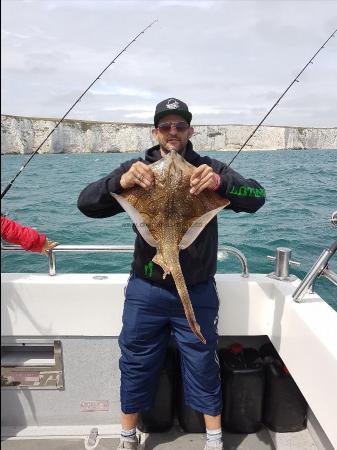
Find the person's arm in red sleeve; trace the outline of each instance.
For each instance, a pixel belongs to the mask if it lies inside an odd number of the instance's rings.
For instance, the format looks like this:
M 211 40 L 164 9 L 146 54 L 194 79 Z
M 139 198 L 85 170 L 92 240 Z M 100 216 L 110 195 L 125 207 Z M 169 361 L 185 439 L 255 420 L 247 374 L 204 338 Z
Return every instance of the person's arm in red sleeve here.
M 51 248 L 55 247 L 57 244 L 47 239 L 45 234 L 39 233 L 35 230 L 29 227 L 24 226 L 5 217 L 1 216 L 1 235 L 2 239 L 10 243 L 17 244 L 23 247 L 27 251 L 44 253 Z

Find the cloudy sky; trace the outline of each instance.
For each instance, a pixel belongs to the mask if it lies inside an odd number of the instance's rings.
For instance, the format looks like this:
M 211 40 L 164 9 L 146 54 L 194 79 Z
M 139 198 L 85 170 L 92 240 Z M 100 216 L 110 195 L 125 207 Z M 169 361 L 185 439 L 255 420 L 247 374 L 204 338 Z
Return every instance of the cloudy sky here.
M 163 99 L 174 96 L 188 103 L 193 114 L 193 124 L 257 124 L 310 58 L 337 27 L 337 0 L 233 0 L 229 1 L 141 0 L 136 1 L 92 0 L 2 0 L 2 113 L 34 117 L 62 117 L 79 96 L 124 46 L 154 19 L 159 20 L 129 48 L 90 90 L 67 118 L 89 120 L 151 123 L 155 105 Z M 265 124 L 326 127 L 337 126 L 337 34 L 321 52 L 267 120 Z

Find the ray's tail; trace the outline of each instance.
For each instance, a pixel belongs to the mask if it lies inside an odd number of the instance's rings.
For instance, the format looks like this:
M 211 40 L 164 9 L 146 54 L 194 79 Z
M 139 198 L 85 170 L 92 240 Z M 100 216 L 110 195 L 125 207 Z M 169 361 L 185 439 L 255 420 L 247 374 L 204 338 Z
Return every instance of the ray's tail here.
M 206 344 L 206 340 L 203 336 L 200 329 L 200 325 L 197 323 L 193 309 L 184 278 L 179 261 L 179 256 L 171 256 L 170 260 L 173 261 L 173 267 L 171 267 L 171 273 L 173 278 L 184 309 L 185 314 L 190 327 L 193 332 L 200 341 L 204 344 Z M 178 255 L 178 252 L 175 254 Z

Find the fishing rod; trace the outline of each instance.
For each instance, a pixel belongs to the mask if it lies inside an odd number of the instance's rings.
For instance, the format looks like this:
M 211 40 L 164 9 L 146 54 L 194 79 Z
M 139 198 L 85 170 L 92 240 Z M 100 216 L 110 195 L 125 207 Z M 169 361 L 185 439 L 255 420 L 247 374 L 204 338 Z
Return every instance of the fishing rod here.
M 145 33 L 145 31 L 151 27 L 154 23 L 158 21 L 158 19 L 155 19 L 126 45 L 115 57 L 100 73 L 90 84 L 83 92 L 68 110 L 63 116 L 57 123 L 55 127 L 51 130 L 47 136 L 34 152 L 31 155 L 28 159 L 23 165 L 1 194 L 1 200 L 5 196 L 17 178 L 32 159 L 38 152 L 40 149 L 52 134 L 58 127 L 77 104 L 89 90 L 94 84 L 104 73 L 118 58 L 123 53 L 135 42 L 140 35 Z
M 312 64 L 314 59 L 320 52 L 332 37 L 335 37 L 335 33 L 337 32 L 337 28 L 323 44 L 318 50 L 310 59 L 308 62 L 296 76 L 290 84 L 285 90 L 274 104 L 249 136 L 241 147 L 229 163 L 228 168 L 231 164 L 239 154 L 254 135 L 259 128 L 265 120 L 270 114 L 280 101 L 286 94 L 288 92 L 295 82 L 299 82 L 298 78 L 299 78 L 309 65 Z

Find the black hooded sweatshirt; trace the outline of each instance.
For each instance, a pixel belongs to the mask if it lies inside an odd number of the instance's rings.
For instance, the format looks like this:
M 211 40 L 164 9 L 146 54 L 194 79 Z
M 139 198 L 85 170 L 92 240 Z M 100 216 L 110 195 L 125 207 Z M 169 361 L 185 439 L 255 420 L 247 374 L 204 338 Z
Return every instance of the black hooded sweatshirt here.
M 188 141 L 184 157 L 188 162 L 196 167 L 206 164 L 212 168 L 214 172 L 220 175 L 221 182 L 217 192 L 223 197 L 228 199 L 231 204 L 225 208 L 238 212 L 254 213 L 265 203 L 265 191 L 258 182 L 253 179 L 246 179 L 223 163 L 207 156 L 202 157 L 193 150 L 192 142 Z M 106 218 L 125 211 L 111 195 L 110 192 L 120 194 L 123 190 L 120 184 L 121 176 L 128 171 L 133 163 L 140 161 L 148 165 L 158 161 L 161 157 L 159 145 L 146 150 L 145 159 L 139 158 L 124 162 L 107 176 L 87 186 L 81 193 L 78 199 L 78 207 L 82 213 L 91 218 Z M 216 215 L 206 226 L 192 244 L 187 248 L 180 251 L 179 256 L 182 270 L 187 286 L 202 282 L 215 275 L 217 266 L 218 233 L 217 218 Z M 157 250 L 148 244 L 142 237 L 135 226 L 132 227 L 136 234 L 134 255 L 131 272 L 153 283 L 166 287 L 173 287 L 174 283 L 171 274 L 163 280 L 163 271 L 161 267 L 151 262 Z

